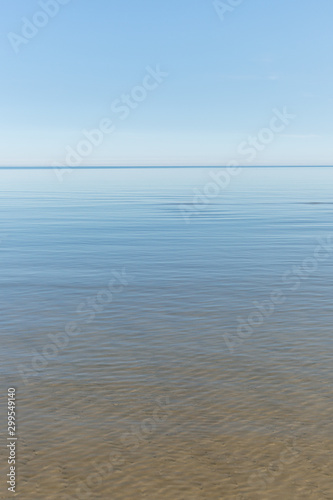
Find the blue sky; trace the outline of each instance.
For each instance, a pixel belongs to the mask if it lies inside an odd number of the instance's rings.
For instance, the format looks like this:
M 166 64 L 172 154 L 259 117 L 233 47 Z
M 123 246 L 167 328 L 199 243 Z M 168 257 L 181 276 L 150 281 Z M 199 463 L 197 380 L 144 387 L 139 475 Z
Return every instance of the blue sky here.
M 2 75 L 0 80 L 1 144 L 0 166 L 32 166 L 67 165 L 69 151 L 76 151 L 89 132 L 108 120 L 108 132 L 95 135 L 95 142 L 78 161 L 78 165 L 140 166 L 145 165 L 227 165 L 233 158 L 246 165 L 332 165 L 333 64 L 333 39 L 332 32 L 333 2 L 329 0 L 242 0 L 221 0 L 220 9 L 227 7 L 219 16 L 212 0 L 94 0 L 16 0 L 4 3 L 0 22 Z M 239 151 L 239 145 L 260 133 L 269 124 L 274 112 L 285 108 L 295 118 L 260 149 L 250 163 Z M 119 102 L 132 93 L 139 99 L 130 101 L 132 106 L 120 113 Z M 160 82 L 148 76 L 159 71 L 164 75 Z M 144 81 L 149 83 L 149 90 L 141 88 Z

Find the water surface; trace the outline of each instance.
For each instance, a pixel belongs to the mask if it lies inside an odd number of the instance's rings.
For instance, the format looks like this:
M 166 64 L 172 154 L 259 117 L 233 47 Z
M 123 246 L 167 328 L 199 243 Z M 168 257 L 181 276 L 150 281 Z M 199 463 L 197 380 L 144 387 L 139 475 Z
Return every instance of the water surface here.
M 28 500 L 70 498 L 175 500 L 214 499 L 333 499 L 332 385 L 333 264 L 332 229 L 333 201 L 331 193 L 333 170 L 326 168 L 249 168 L 230 178 L 225 186 L 212 189 L 211 169 L 72 170 L 60 183 L 53 170 L 0 171 L 1 189 L 1 361 L 0 367 L 4 397 L 8 386 L 17 387 L 19 425 L 17 498 Z M 9 498 L 3 479 L 0 499 Z M 197 198 L 205 190 L 215 196 Z M 6 471 L 6 452 L 2 446 L 3 465 Z M 2 436 L 7 436 L 3 417 Z

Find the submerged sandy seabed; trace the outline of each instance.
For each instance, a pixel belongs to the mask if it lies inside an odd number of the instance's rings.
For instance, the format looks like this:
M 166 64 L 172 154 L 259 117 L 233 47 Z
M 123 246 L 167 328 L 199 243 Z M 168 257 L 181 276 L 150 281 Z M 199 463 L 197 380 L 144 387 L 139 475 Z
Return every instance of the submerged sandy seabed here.
M 18 466 L 17 497 L 27 500 L 52 499 L 171 499 L 183 500 L 204 499 L 324 499 L 333 498 L 333 440 L 330 435 L 329 408 L 324 395 L 311 396 L 303 405 L 287 395 L 280 394 L 276 403 L 267 404 L 264 391 L 262 400 L 258 393 L 232 392 L 218 383 L 214 390 L 205 392 L 204 386 L 185 392 L 182 388 L 170 390 L 157 385 L 142 386 L 139 381 L 130 387 L 123 382 L 118 384 L 66 383 L 59 384 L 34 382 L 21 392 L 19 399 L 20 417 L 18 448 Z M 7 493 L 3 490 L 0 498 L 8 499 Z

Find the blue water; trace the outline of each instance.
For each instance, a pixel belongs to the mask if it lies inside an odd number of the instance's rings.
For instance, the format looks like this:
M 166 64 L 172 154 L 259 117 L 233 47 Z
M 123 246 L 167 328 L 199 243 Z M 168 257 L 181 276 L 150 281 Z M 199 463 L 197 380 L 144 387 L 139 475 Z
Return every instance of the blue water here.
M 87 476 L 99 446 L 101 456 L 114 447 L 127 457 L 116 478 L 108 476 L 95 488 L 93 498 L 333 498 L 333 486 L 327 475 L 327 464 L 332 463 L 332 355 L 333 201 L 332 194 L 333 168 L 247 168 L 230 178 L 226 186 L 215 185 L 214 196 L 197 198 L 211 182 L 211 169 L 148 169 L 72 170 L 60 182 L 53 170 L 0 170 L 1 207 L 1 374 L 5 393 L 7 384 L 18 388 L 22 447 L 21 498 L 63 498 L 66 494 L 76 498 L 73 487 Z M 152 413 L 158 397 L 167 397 L 170 404 L 167 421 L 143 440 L 143 448 L 132 450 L 118 437 Z M 281 460 L 269 450 L 272 443 L 282 448 L 288 439 L 296 439 L 297 458 L 271 481 L 249 484 L 251 473 Z M 176 466 L 157 481 L 157 470 L 166 468 L 175 460 Z M 213 454 L 214 466 L 201 458 Z M 132 477 L 132 484 L 127 486 L 124 477 Z M 45 477 L 39 478 L 41 467 L 45 467 Z M 199 476 L 201 487 L 192 481 Z

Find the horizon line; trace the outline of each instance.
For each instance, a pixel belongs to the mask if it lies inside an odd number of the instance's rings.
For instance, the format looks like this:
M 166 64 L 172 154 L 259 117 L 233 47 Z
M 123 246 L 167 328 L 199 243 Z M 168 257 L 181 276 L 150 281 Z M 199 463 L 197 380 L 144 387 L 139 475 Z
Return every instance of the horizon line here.
M 0 166 L 0 170 L 55 170 L 53 169 L 62 170 L 89 170 L 112 169 L 183 169 L 181 168 L 187 169 L 194 168 L 199 169 L 210 168 L 215 169 L 219 168 L 223 169 L 232 168 L 332 168 L 333 165 L 238 165 L 237 167 L 233 166 L 221 166 L 211 165 L 201 166 L 183 165 L 169 166 L 163 165 L 161 166 L 89 166 L 67 167 L 41 166 Z

